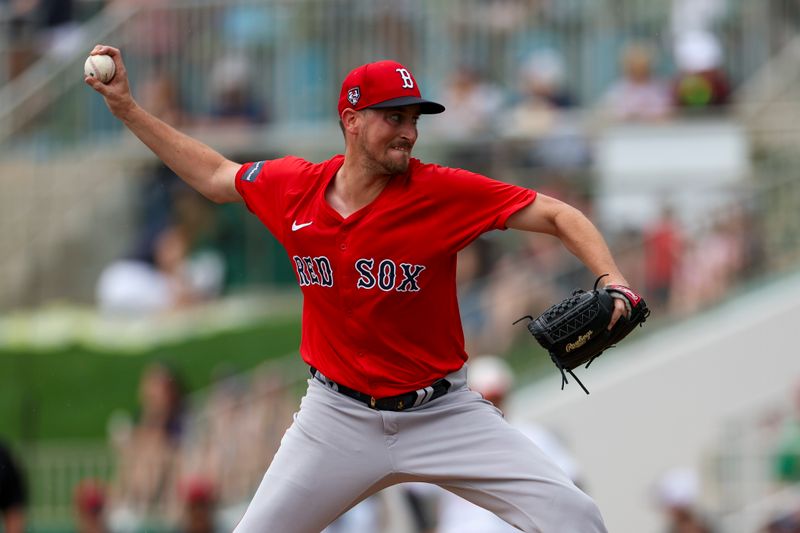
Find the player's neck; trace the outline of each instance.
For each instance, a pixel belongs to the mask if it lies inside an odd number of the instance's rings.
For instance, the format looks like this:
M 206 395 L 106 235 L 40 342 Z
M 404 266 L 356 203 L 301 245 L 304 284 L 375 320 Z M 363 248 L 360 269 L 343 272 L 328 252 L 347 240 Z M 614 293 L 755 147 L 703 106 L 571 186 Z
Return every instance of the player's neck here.
M 332 208 L 345 218 L 374 201 L 391 179 L 389 175 L 370 172 L 362 166 L 350 165 L 346 159 L 345 162 L 331 181 L 325 193 L 326 200 Z

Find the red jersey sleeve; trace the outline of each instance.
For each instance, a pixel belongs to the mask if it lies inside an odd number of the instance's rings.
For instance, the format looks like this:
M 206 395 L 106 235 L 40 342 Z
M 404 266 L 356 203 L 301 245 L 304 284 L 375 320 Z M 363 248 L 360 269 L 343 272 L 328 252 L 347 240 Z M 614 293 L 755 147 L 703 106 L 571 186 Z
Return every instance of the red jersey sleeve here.
M 532 203 L 537 194 L 534 190 L 503 182 L 461 169 L 434 166 L 430 179 L 431 188 L 436 194 L 444 196 L 449 200 L 438 204 L 441 210 L 439 214 L 452 232 L 449 239 L 454 249 L 459 251 L 483 233 L 494 229 L 505 230 L 507 219 L 514 213 Z
M 285 209 L 286 192 L 292 181 L 300 175 L 309 163 L 299 158 L 290 156 L 278 159 L 246 163 L 237 172 L 235 183 L 237 190 L 244 200 L 249 210 L 259 218 L 280 243 L 284 242 L 282 219 Z

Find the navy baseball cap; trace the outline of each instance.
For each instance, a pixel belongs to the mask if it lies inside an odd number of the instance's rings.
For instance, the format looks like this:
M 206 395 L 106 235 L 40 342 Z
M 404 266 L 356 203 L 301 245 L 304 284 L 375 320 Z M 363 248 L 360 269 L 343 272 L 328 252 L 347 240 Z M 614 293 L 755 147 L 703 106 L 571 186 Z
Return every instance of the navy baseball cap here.
M 384 108 L 420 104 L 422 114 L 435 114 L 442 113 L 445 109 L 444 105 L 422 98 L 418 84 L 409 70 L 400 63 L 388 60 L 384 60 L 359 66 L 351 71 L 342 83 L 338 106 L 339 116 L 347 108 L 358 110 L 369 108 Z

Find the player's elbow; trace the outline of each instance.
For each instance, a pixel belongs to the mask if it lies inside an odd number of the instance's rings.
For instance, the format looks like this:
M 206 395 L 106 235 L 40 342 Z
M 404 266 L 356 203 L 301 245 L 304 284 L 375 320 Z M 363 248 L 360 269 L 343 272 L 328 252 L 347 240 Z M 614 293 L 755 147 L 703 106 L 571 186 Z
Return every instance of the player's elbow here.
M 548 234 L 563 240 L 566 237 L 574 233 L 576 227 L 580 227 L 587 219 L 580 210 L 568 204 L 556 199 L 547 198 L 547 208 L 541 211 L 542 215 L 538 224 L 537 230 L 542 233 Z
M 560 207 L 555 213 L 554 220 L 556 224 L 573 224 L 577 222 L 582 222 L 588 220 L 585 214 L 578 208 L 565 203 L 561 203 Z

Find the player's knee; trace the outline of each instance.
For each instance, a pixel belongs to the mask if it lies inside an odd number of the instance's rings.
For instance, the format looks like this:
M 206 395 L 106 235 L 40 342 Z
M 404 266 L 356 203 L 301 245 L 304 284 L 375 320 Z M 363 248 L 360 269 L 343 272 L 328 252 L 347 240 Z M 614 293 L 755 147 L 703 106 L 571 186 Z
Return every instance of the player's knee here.
M 548 500 L 548 504 L 546 509 L 539 508 L 527 511 L 522 521 L 508 521 L 526 533 L 547 533 L 551 531 L 556 531 L 588 533 L 607 533 L 599 509 L 593 500 L 587 495 L 575 487 L 565 485 L 552 488 L 552 499 Z
M 595 501 L 583 492 L 577 489 L 570 491 L 564 504 L 566 508 L 564 514 L 565 516 L 569 516 L 570 520 L 574 521 L 575 527 L 582 527 L 574 531 L 605 531 L 603 524 L 603 520 L 599 509 Z

